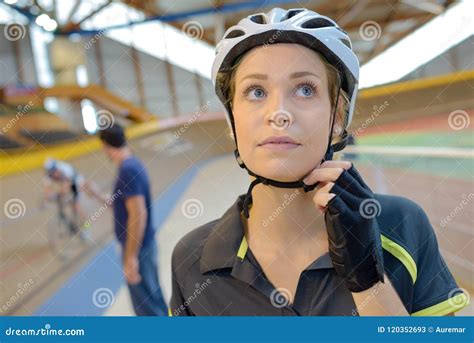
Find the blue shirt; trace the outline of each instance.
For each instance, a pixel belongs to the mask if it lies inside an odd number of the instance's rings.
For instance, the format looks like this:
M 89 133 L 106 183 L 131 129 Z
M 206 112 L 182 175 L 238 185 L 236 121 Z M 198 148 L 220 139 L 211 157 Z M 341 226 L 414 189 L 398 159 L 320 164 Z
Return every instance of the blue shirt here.
M 152 224 L 152 205 L 149 179 L 145 168 L 138 158 L 133 156 L 123 161 L 119 168 L 118 176 L 114 188 L 114 192 L 112 196 L 113 200 L 115 234 L 120 243 L 124 245 L 126 241 L 127 233 L 127 223 L 128 215 L 125 202 L 128 197 L 140 195 L 144 196 L 147 213 L 147 218 L 142 247 L 154 241 L 155 230 Z

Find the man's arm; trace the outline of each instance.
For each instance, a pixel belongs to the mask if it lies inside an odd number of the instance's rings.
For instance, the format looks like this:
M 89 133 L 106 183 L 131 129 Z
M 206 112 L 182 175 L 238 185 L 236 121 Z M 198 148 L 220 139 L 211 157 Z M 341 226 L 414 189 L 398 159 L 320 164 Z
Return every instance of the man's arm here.
M 352 293 L 353 298 L 360 316 L 407 316 L 409 315 L 398 295 L 387 276 L 388 275 L 384 275 L 385 283 L 379 282 L 365 291 Z
M 127 237 L 125 246 L 124 261 L 124 270 L 128 283 L 135 284 L 140 282 L 140 278 L 138 264 L 138 255 L 143 240 L 147 216 L 145 201 L 144 197 L 140 195 L 128 197 L 125 201 L 128 216 L 127 225 Z
M 94 198 L 99 202 L 104 204 L 108 202 L 110 197 L 106 196 L 107 195 L 102 194 L 98 187 L 95 183 L 87 181 L 84 181 L 81 186 L 82 190 L 89 196 Z

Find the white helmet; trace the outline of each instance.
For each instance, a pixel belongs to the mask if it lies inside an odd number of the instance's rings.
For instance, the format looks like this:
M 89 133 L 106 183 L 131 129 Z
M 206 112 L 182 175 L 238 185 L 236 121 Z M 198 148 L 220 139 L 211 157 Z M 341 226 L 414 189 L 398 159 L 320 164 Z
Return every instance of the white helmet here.
M 347 93 L 350 102 L 346 117 L 346 127 L 350 124 L 354 111 L 359 75 L 359 62 L 357 56 L 353 53 L 350 38 L 334 21 L 313 11 L 302 8 L 286 10 L 279 8 L 275 8 L 267 13 L 254 14 L 240 20 L 238 24 L 229 28 L 217 46 L 215 58 L 212 68 L 212 79 L 216 93 L 225 108 L 227 120 L 235 135 L 232 113 L 227 101 L 228 97 L 224 88 L 217 80 L 218 73 L 228 70 L 232 67 L 238 57 L 255 47 L 267 44 L 286 43 L 296 43 L 319 52 L 335 67 L 339 70 L 342 79 L 341 88 Z
M 52 175 L 55 171 L 59 171 L 62 177 L 72 180 L 75 174 L 75 172 L 74 168 L 70 165 L 62 161 L 51 158 L 47 158 L 43 166 L 45 171 L 48 176 L 52 176 Z
M 57 169 L 58 165 L 58 163 L 55 159 L 49 158 L 48 157 L 45 161 L 43 166 L 45 171 L 49 174 L 53 172 Z

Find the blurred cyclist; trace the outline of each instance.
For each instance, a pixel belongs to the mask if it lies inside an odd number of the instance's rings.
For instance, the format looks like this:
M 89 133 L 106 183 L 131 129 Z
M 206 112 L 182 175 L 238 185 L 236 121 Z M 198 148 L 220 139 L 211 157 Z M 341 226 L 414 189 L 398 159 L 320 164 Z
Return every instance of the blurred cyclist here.
M 44 182 L 43 198 L 47 201 L 53 201 L 61 197 L 67 198 L 70 195 L 72 199 L 71 203 L 74 216 L 79 220 L 77 221 L 87 229 L 86 222 L 87 215 L 81 205 L 81 194 L 84 192 L 91 197 L 97 198 L 96 199 L 101 202 L 105 202 L 104 198 L 97 190 L 95 186 L 85 181 L 84 177 L 77 172 L 69 163 L 49 158 L 44 162 L 44 168 L 46 175 Z M 80 231 L 81 238 L 85 238 L 83 230 Z

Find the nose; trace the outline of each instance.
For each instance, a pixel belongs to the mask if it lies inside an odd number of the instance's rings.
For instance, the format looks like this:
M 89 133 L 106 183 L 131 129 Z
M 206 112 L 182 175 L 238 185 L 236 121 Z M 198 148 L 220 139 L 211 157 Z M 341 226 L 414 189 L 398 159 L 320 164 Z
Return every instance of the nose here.
M 266 124 L 273 127 L 275 129 L 281 130 L 286 129 L 294 123 L 294 117 L 290 111 L 288 111 L 284 94 L 281 92 L 274 92 L 268 102 L 269 105 L 264 119 Z

